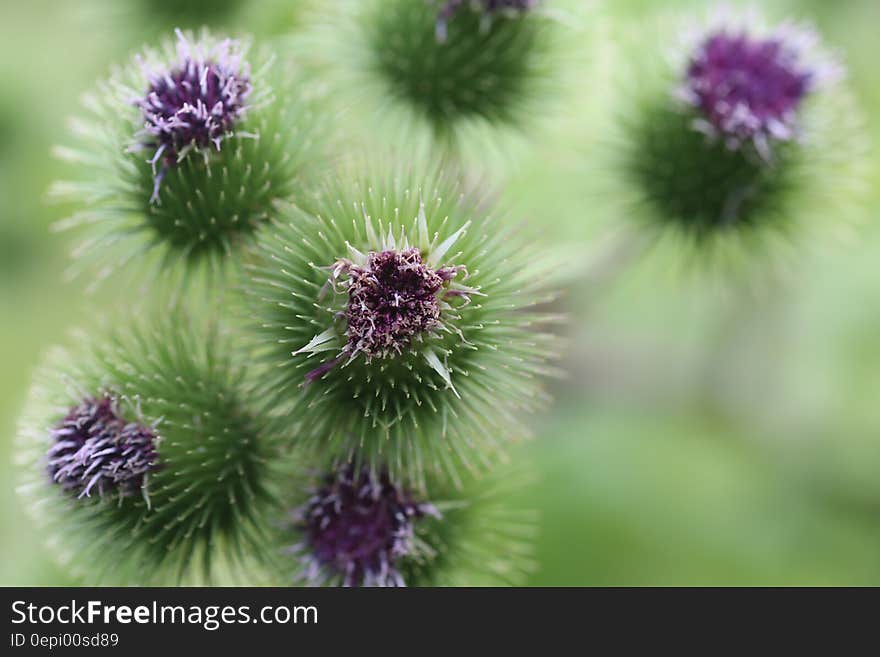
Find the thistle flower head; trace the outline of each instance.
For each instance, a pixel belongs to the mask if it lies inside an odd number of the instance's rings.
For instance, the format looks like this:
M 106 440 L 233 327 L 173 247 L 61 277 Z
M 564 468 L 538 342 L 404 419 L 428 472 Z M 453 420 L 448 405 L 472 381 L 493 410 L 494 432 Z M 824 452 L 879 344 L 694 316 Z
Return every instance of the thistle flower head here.
M 620 211 L 642 220 L 653 230 L 683 237 L 685 250 L 704 262 L 724 260 L 735 266 L 788 251 L 796 236 L 830 219 L 841 220 L 862 192 L 856 192 L 864 167 L 864 136 L 859 113 L 843 85 L 834 84 L 843 76 L 836 58 L 822 47 L 813 29 L 790 23 L 769 26 L 756 14 L 720 10 L 694 29 L 685 30 L 672 58 L 643 57 L 625 101 L 629 111 L 611 127 L 621 136 L 614 150 L 621 186 L 602 193 L 633 203 Z M 656 35 L 658 43 L 668 41 L 668 29 Z M 643 33 L 633 49 L 645 50 Z
M 303 544 L 294 549 L 303 562 L 303 573 L 311 584 L 320 584 L 328 580 L 340 580 L 344 586 L 403 586 L 406 582 L 396 567 L 398 560 L 411 556 L 415 551 L 414 525 L 425 515 L 439 516 L 437 510 L 429 503 L 416 501 L 407 491 L 393 484 L 386 471 L 376 476 L 367 468 L 357 469 L 350 465 L 327 475 L 321 485 L 314 490 L 306 503 L 292 513 L 297 527 L 303 533 Z
M 466 342 L 464 335 L 455 325 L 461 318 L 458 312 L 470 303 L 472 296 L 482 296 L 479 287 L 464 285 L 468 269 L 463 265 L 440 265 L 448 253 L 466 234 L 470 221 L 465 221 L 443 241 L 438 234 L 429 239 L 429 223 L 425 204 L 421 200 L 409 231 L 401 225 L 396 237 L 393 222 L 383 231 L 383 219 L 379 218 L 378 230 L 364 203 L 361 209 L 363 216 L 354 224 L 355 234 L 344 244 L 350 258 L 338 258 L 326 268 L 328 275 L 317 298 L 331 311 L 332 325 L 292 353 L 294 357 L 336 351 L 336 355 L 305 375 L 305 382 L 314 382 L 324 378 L 338 363 L 349 365 L 361 355 L 368 366 L 376 359 L 416 360 L 442 378 L 446 386 L 454 390 L 450 375 L 452 370 L 438 356 L 451 334 Z
M 793 39 L 793 28 L 782 29 L 767 37 L 753 36 L 744 30 L 735 32 L 722 28 L 707 35 L 689 60 L 682 91 L 683 97 L 699 111 L 701 119 L 696 125 L 709 134 L 721 137 L 731 149 L 739 148 L 743 143 L 753 143 L 763 153 L 767 154 L 770 142 L 792 140 L 796 134 L 797 114 L 806 96 L 814 90 L 819 72 L 811 68 L 804 58 L 801 48 L 805 38 Z
M 48 451 L 48 471 L 52 481 L 81 497 L 90 495 L 93 491 L 102 496 L 106 494 L 130 495 L 142 492 L 147 475 L 157 467 L 158 456 L 156 447 L 157 435 L 154 429 L 137 422 L 129 422 L 120 415 L 118 405 L 111 396 L 106 394 L 99 398 L 90 397 L 71 409 L 67 414 L 51 431 L 52 443 Z
M 532 478 L 523 466 L 508 464 L 481 478 L 465 477 L 457 488 L 441 478 L 432 478 L 428 489 L 407 487 L 391 477 L 384 466 L 377 470 L 349 463 L 330 470 L 317 479 L 312 475 L 294 477 L 289 502 L 291 508 L 274 539 L 277 551 L 285 555 L 276 583 L 292 583 L 316 586 L 491 586 L 520 584 L 532 568 L 533 542 L 537 527 L 535 514 L 522 508 L 520 500 Z
M 543 55 L 543 24 L 536 20 L 507 20 L 490 22 L 498 8 L 481 5 L 482 11 L 458 11 L 459 5 L 439 6 L 435 3 L 394 0 L 372 4 L 365 11 L 363 21 L 368 34 L 368 62 L 385 84 L 386 93 L 407 104 L 419 114 L 427 118 L 436 133 L 450 133 L 458 122 L 482 118 L 503 123 L 517 122 L 517 110 L 535 89 L 537 73 L 532 59 Z M 398 38 L 388 40 L 388 34 L 398 34 Z
M 307 177 L 321 170 L 327 141 L 322 138 L 324 122 L 314 108 L 318 91 L 293 59 L 281 63 L 265 48 L 251 48 L 249 42 L 215 38 L 208 31 L 194 35 L 178 31 L 175 41 L 168 40 L 158 48 L 147 48 L 85 99 L 89 115 L 72 123 L 76 146 L 56 148 L 56 154 L 76 165 L 76 179 L 54 184 L 54 195 L 77 204 L 76 212 L 59 227 L 83 227 L 83 240 L 74 252 L 86 266 L 97 260 L 101 277 L 113 274 L 122 266 L 154 277 L 199 272 L 223 274 L 242 244 L 250 241 L 258 227 L 276 217 L 276 202 L 301 198 L 308 186 Z
M 151 324 L 112 329 L 93 338 L 80 336 L 77 352 L 55 351 L 41 369 L 21 423 L 19 446 L 25 481 L 20 490 L 33 505 L 36 521 L 54 534 L 58 556 L 78 574 L 94 582 L 154 584 L 209 582 L 220 573 L 238 574 L 246 561 L 255 563 L 264 557 L 260 542 L 265 512 L 273 507 L 270 432 L 249 395 L 245 375 L 224 335 L 212 320 L 192 321 L 176 310 Z
M 532 11 L 532 2 L 449 2 L 442 0 L 338 0 L 327 7 L 325 16 L 300 36 L 306 58 L 312 59 L 332 93 L 332 100 L 356 119 L 349 127 L 355 138 L 373 144 L 426 142 L 436 151 L 450 150 L 460 154 L 480 150 L 482 158 L 486 157 L 485 145 L 512 145 L 535 133 L 534 129 L 561 95 L 560 54 L 570 54 L 561 43 L 565 27 L 548 12 Z M 321 48 L 311 47 L 317 42 L 326 44 Z
M 219 151 L 223 140 L 231 133 L 248 108 L 247 102 L 252 90 L 248 65 L 242 58 L 239 43 L 229 40 L 218 42 L 206 53 L 197 45 L 191 44 L 181 30 L 176 30 L 178 41 L 178 60 L 171 68 L 159 70 L 147 70 L 148 87 L 144 96 L 133 101 L 141 111 L 144 127 L 139 136 L 141 146 L 155 150 L 151 160 L 155 172 L 157 163 L 161 164 L 151 202 L 158 200 L 158 188 L 167 167 L 177 165 L 191 150 L 204 150 L 212 147 Z
M 363 179 L 359 173 L 346 171 L 320 191 L 307 209 L 291 207 L 287 224 L 263 235 L 254 254 L 249 288 L 266 366 L 266 393 L 281 411 L 304 426 L 300 440 L 322 446 L 337 464 L 360 458 L 375 470 L 387 466 L 393 479 L 418 484 L 427 469 L 455 473 L 457 468 L 480 469 L 507 443 L 523 434 L 518 412 L 538 408 L 546 398 L 540 377 L 556 373 L 547 362 L 556 358 L 559 346 L 550 326 L 558 317 L 531 307 L 553 298 L 541 255 L 519 249 L 516 229 L 488 217 L 476 196 L 461 191 L 454 180 L 438 173 L 380 172 Z

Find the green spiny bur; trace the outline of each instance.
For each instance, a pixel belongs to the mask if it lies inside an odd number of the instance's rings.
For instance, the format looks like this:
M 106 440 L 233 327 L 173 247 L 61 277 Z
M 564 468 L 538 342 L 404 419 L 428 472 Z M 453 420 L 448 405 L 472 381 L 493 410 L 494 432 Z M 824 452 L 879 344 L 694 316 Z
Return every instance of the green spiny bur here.
M 293 64 L 279 62 L 265 50 L 255 51 L 235 41 L 220 41 L 204 32 L 197 39 L 179 32 L 176 54 L 171 41 L 158 50 L 148 50 L 86 98 L 89 117 L 72 122 L 79 146 L 58 148 L 58 154 L 76 165 L 76 179 L 55 184 L 54 194 L 81 206 L 61 227 L 81 226 L 85 235 L 75 254 L 100 263 L 100 275 L 107 276 L 123 266 L 152 262 L 156 273 L 177 272 L 204 265 L 211 271 L 221 271 L 243 243 L 250 241 L 256 228 L 273 216 L 275 201 L 298 198 L 323 163 L 321 124 L 313 106 L 312 88 Z M 174 128 L 195 124 L 192 111 L 168 120 L 173 109 L 205 101 L 204 116 L 211 117 L 218 97 L 227 103 L 210 128 Z M 237 76 L 240 94 L 225 98 L 213 87 L 199 94 L 199 80 L 206 75 L 222 74 L 216 87 Z M 187 95 L 178 93 L 186 83 Z M 146 116 L 147 108 L 159 117 Z
M 393 0 L 389 2 L 372 3 L 362 18 L 368 39 L 370 66 L 376 76 L 384 80 L 388 92 L 401 102 L 409 104 L 416 113 L 423 115 L 438 133 L 451 132 L 457 122 L 478 118 L 489 122 L 514 123 L 523 117 L 519 115 L 538 82 L 535 63 L 542 54 L 543 19 L 529 15 L 500 16 L 488 23 L 479 12 L 464 8 L 450 20 L 445 38 L 437 37 L 439 3 Z
M 558 96 L 560 55 L 565 54 L 559 36 L 565 27 L 541 6 L 528 11 L 494 13 L 489 20 L 470 6 L 463 7 L 449 19 L 443 39 L 438 33 L 443 5 L 441 1 L 412 2 L 408 0 L 344 0 L 322 8 L 311 26 L 294 40 L 331 89 L 333 102 L 351 115 L 354 138 L 372 140 L 378 129 L 381 141 L 408 145 L 424 140 L 436 146 L 439 153 L 461 154 L 476 139 L 478 143 L 502 144 L 510 137 L 523 138 Z
M 57 350 L 41 368 L 20 425 L 19 446 L 27 481 L 21 487 L 37 521 L 52 533 L 53 550 L 75 573 L 90 582 L 153 584 L 207 582 L 219 576 L 241 576 L 245 564 L 271 557 L 261 549 L 266 536 L 264 519 L 277 497 L 271 485 L 274 446 L 262 417 L 253 406 L 245 371 L 235 361 L 228 336 L 210 322 L 189 320 L 179 311 L 151 324 L 136 323 L 132 328 L 115 328 L 97 337 L 80 339 L 76 353 Z M 104 399 L 111 401 L 120 426 L 139 427 L 155 436 L 156 461 L 136 491 L 108 484 L 83 492 L 83 485 L 66 486 L 54 467 L 47 469 L 70 428 L 88 429 L 82 418 L 83 402 Z M 115 430 L 106 413 L 98 418 L 107 434 Z M 84 449 L 70 456 L 73 462 L 83 457 Z M 121 445 L 122 458 L 132 450 Z
M 754 17 L 748 18 L 725 13 L 699 30 L 699 39 L 671 63 L 665 59 L 640 61 L 617 101 L 623 108 L 613 117 L 605 165 L 596 177 L 610 183 L 603 186 L 602 195 L 620 205 L 616 215 L 630 216 L 646 230 L 674 238 L 675 250 L 699 261 L 723 265 L 723 269 L 785 254 L 826 225 L 838 234 L 857 212 L 864 193 L 866 142 L 861 114 L 841 79 L 838 62 L 822 48 L 810 27 L 787 24 L 767 26 Z M 644 49 L 644 35 L 629 47 Z
M 253 302 L 254 325 L 259 326 L 267 396 L 273 399 L 285 423 L 296 423 L 299 443 L 315 445 L 335 464 L 353 461 L 387 465 L 394 477 L 419 487 L 427 470 L 455 477 L 458 469 L 481 470 L 512 440 L 524 433 L 521 415 L 542 406 L 547 399 L 540 379 L 557 371 L 548 363 L 558 356 L 559 342 L 550 327 L 557 317 L 539 306 L 553 300 L 546 276 L 552 267 L 508 222 L 488 215 L 478 198 L 460 188 L 455 179 L 433 172 L 414 171 L 366 175 L 343 173 L 310 201 L 308 210 L 290 207 L 284 224 L 265 232 L 258 245 L 247 287 Z M 424 289 L 415 289 L 411 280 L 396 279 L 412 269 L 436 271 L 448 278 L 426 305 L 413 305 L 413 299 L 425 299 Z M 390 275 L 369 267 L 394 255 L 408 253 L 417 259 Z M 426 330 L 411 329 L 423 312 L 438 312 L 436 321 Z M 376 346 L 382 341 L 391 347 L 384 351 Z

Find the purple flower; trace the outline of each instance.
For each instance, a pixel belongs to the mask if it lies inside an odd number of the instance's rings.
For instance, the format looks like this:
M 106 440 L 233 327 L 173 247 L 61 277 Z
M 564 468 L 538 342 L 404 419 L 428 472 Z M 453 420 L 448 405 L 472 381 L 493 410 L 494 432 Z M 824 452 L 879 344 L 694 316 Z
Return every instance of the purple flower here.
M 490 20 L 493 15 L 500 12 L 515 13 L 523 13 L 537 6 L 539 0 L 469 0 L 446 0 L 438 12 L 436 31 L 438 41 L 446 42 L 448 24 L 459 10 L 468 3 L 474 11 L 481 12 L 486 20 Z
M 148 71 L 149 85 L 144 97 L 134 100 L 135 105 L 141 110 L 144 126 L 139 135 L 140 147 L 155 149 L 151 162 L 154 170 L 155 186 L 151 202 L 157 201 L 160 183 L 168 168 L 178 163 L 193 149 L 221 149 L 221 143 L 248 109 L 247 101 L 252 89 L 247 64 L 242 62 L 237 42 L 225 40 L 204 53 L 200 47 L 191 45 L 181 31 L 177 29 L 179 62 L 169 70 Z
M 427 515 L 439 517 L 439 513 L 433 505 L 415 501 L 408 492 L 393 484 L 385 472 L 376 477 L 367 467 L 357 470 L 349 464 L 334 474 L 329 474 L 304 505 L 293 512 L 296 528 L 303 532 L 304 540 L 291 551 L 300 554 L 305 568 L 304 575 L 309 582 L 316 584 L 339 577 L 345 586 L 405 586 L 405 581 L 396 566 L 400 559 L 414 554 L 414 523 Z
M 146 475 L 155 469 L 157 462 L 156 435 L 151 428 L 137 423 L 128 422 L 120 416 L 115 400 L 106 394 L 100 399 L 88 398 L 70 410 L 63 420 L 50 432 L 53 443 L 48 452 L 48 470 L 51 480 L 79 497 L 90 496 L 94 489 L 101 496 L 108 493 L 117 493 L 124 496 L 139 493 L 143 487 Z
M 400 355 L 416 341 L 441 329 L 443 325 L 441 314 L 449 299 L 460 296 L 467 302 L 474 290 L 460 285 L 452 290 L 448 285 L 464 268 L 453 266 L 434 269 L 424 263 L 419 248 L 411 247 L 399 251 L 392 249 L 363 255 L 363 264 L 357 264 L 349 260 L 340 260 L 332 267 L 331 282 L 335 285 L 341 278 L 349 300 L 340 315 L 347 321 L 346 342 L 339 356 L 326 362 L 305 376 L 308 383 L 314 382 L 343 361 L 362 355 L 369 361 L 375 358 L 386 358 Z M 315 342 L 327 341 L 330 331 L 316 337 L 314 341 L 294 354 L 310 351 Z
M 735 33 L 721 29 L 705 38 L 689 62 L 683 95 L 702 115 L 696 127 L 714 136 L 721 136 L 733 150 L 750 141 L 765 155 L 772 140 L 787 141 L 795 138 L 797 112 L 804 99 L 815 87 L 818 72 L 806 66 L 794 32 L 780 30 L 778 34 L 763 39 L 750 37 L 745 31 Z
M 392 250 L 369 254 L 366 267 L 345 263 L 342 270 L 349 276 L 348 289 L 349 300 L 346 308 L 348 351 L 352 354 L 363 353 L 368 359 L 398 355 L 419 335 L 432 331 L 439 325 L 440 311 L 438 296 L 446 282 L 455 276 L 455 269 L 441 269 L 436 271 L 424 264 L 419 249 L 410 248 L 400 252 Z

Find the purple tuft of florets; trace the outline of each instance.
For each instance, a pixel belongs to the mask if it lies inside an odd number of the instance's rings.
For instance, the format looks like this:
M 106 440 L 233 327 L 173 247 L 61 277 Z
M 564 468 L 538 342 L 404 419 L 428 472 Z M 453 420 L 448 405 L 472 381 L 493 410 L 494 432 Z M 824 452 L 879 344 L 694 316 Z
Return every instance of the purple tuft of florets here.
M 493 15 L 502 12 L 514 14 L 527 12 L 537 6 L 539 0 L 446 0 L 442 5 L 438 13 L 436 31 L 438 40 L 444 42 L 447 37 L 448 24 L 461 8 L 468 5 L 475 11 L 481 12 L 486 19 L 490 20 Z
M 293 549 L 300 554 L 305 567 L 305 576 L 310 582 L 318 584 L 329 578 L 341 577 L 344 586 L 405 586 L 404 578 L 396 567 L 400 560 L 414 553 L 414 523 L 425 516 L 439 517 L 439 513 L 432 504 L 415 501 L 409 493 L 391 482 L 387 473 L 375 475 L 365 467 L 359 470 L 350 465 L 325 477 L 321 486 L 314 490 L 307 503 L 293 512 L 296 527 L 304 534 L 304 541 Z
M 178 49 L 179 61 L 170 70 L 148 71 L 148 88 L 144 96 L 134 101 L 141 111 L 144 127 L 140 134 L 140 147 L 155 149 L 152 159 L 156 183 L 151 203 L 158 198 L 158 190 L 167 168 L 175 165 L 193 149 L 221 149 L 221 143 L 248 109 L 248 98 L 252 90 L 248 66 L 241 60 L 238 44 L 231 40 L 223 41 L 206 53 L 190 44 L 178 29 Z
M 345 312 L 348 344 L 346 350 L 351 355 L 362 354 L 368 359 L 399 355 L 415 339 L 438 328 L 440 324 L 440 298 L 446 283 L 456 276 L 458 269 L 451 267 L 434 270 L 423 262 L 421 252 L 416 247 L 399 251 L 391 250 L 369 253 L 365 267 L 345 261 L 336 266 L 348 276 L 347 290 L 349 298 Z
M 157 436 L 151 428 L 138 423 L 128 422 L 120 416 L 115 400 L 106 394 L 99 399 L 89 398 L 71 409 L 61 422 L 51 431 L 52 445 L 48 452 L 48 471 L 52 481 L 80 497 L 89 496 L 95 491 L 101 496 L 112 493 L 124 496 L 141 493 L 147 474 L 156 468 L 158 457 L 156 449 Z
M 702 115 L 697 127 L 712 135 L 721 137 L 734 149 L 745 143 L 753 143 L 763 151 L 772 140 L 785 141 L 793 139 L 796 133 L 796 113 L 803 100 L 813 89 L 816 78 L 815 72 L 805 66 L 799 48 L 787 41 L 783 33 L 769 38 L 753 38 L 745 33 L 732 33 L 722 30 L 707 36 L 691 59 L 687 71 L 684 92 L 685 97 Z
M 443 312 L 452 308 L 454 298 L 466 305 L 479 290 L 454 281 L 460 274 L 464 280 L 468 275 L 465 266 L 445 266 L 436 269 L 423 260 L 422 252 L 415 247 L 358 253 L 357 262 L 342 258 L 332 265 L 326 289 L 332 288 L 334 292 L 348 296 L 345 306 L 335 316 L 346 322 L 345 341 L 336 357 L 328 360 L 305 375 L 306 383 L 314 383 L 342 362 L 350 362 L 361 354 L 369 364 L 373 359 L 393 358 L 407 351 L 416 352 L 415 343 L 439 335 L 441 331 L 456 331 L 445 322 Z M 291 353 L 295 355 L 308 352 L 326 351 L 328 342 L 335 339 L 335 328 L 316 336 L 308 345 Z

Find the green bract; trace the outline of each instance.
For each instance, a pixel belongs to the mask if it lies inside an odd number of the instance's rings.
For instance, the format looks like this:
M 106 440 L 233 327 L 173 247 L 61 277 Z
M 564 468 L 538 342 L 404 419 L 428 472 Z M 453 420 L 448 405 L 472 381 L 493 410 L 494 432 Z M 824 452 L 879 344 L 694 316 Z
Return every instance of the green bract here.
M 197 583 L 241 575 L 242 566 L 269 557 L 262 548 L 266 536 L 264 519 L 277 498 L 271 484 L 272 443 L 261 415 L 254 409 L 243 369 L 233 360 L 229 338 L 214 324 L 190 321 L 178 313 L 151 324 L 110 330 L 96 339 L 80 336 L 75 353 L 57 349 L 40 369 L 20 424 L 18 453 L 26 479 L 21 488 L 36 521 L 51 533 L 53 551 L 75 574 L 87 582 L 152 584 Z M 139 490 L 124 491 L 112 486 L 78 495 L 51 478 L 47 468 L 51 449 L 64 435 L 54 436 L 64 417 L 88 399 L 110 399 L 122 420 L 155 433 L 158 459 Z
M 489 215 L 480 200 L 449 177 L 435 172 L 375 174 L 375 163 L 367 176 L 342 174 L 309 201 L 309 210 L 289 207 L 283 224 L 262 234 L 247 287 L 253 301 L 254 322 L 263 345 L 266 390 L 289 423 L 297 423 L 300 441 L 322 447 L 331 460 L 339 464 L 352 460 L 387 464 L 393 475 L 421 485 L 425 470 L 454 475 L 460 465 L 472 470 L 484 466 L 507 443 L 524 432 L 520 412 L 535 409 L 545 401 L 541 378 L 556 371 L 547 363 L 558 355 L 558 340 L 547 328 L 557 317 L 539 307 L 553 298 L 547 277 L 553 268 L 513 225 Z M 444 283 L 429 293 L 411 280 L 394 290 L 394 277 L 408 273 L 429 278 L 436 272 Z M 407 262 L 387 263 L 395 272 L 377 273 L 377 261 L 409 253 Z
M 270 53 L 233 41 L 221 41 L 204 32 L 197 38 L 180 33 L 176 49 L 170 40 L 160 50 L 148 50 L 85 98 L 88 117 L 71 122 L 78 145 L 56 149 L 60 156 L 76 165 L 74 179 L 54 184 L 53 193 L 80 206 L 60 227 L 81 226 L 85 237 L 74 254 L 100 263 L 100 276 L 111 274 L 123 264 L 146 261 L 153 264 L 155 273 L 186 271 L 204 263 L 210 271 L 220 270 L 242 243 L 250 240 L 257 227 L 273 216 L 275 200 L 300 197 L 307 175 L 320 168 L 322 147 L 318 118 L 312 107 L 312 88 L 292 62 L 278 63 Z M 249 85 L 242 109 L 210 146 L 194 142 L 156 155 L 156 144 L 150 145 L 140 104 L 146 103 L 152 80 L 161 80 L 186 66 L 185 52 L 211 65 L 221 59 Z

